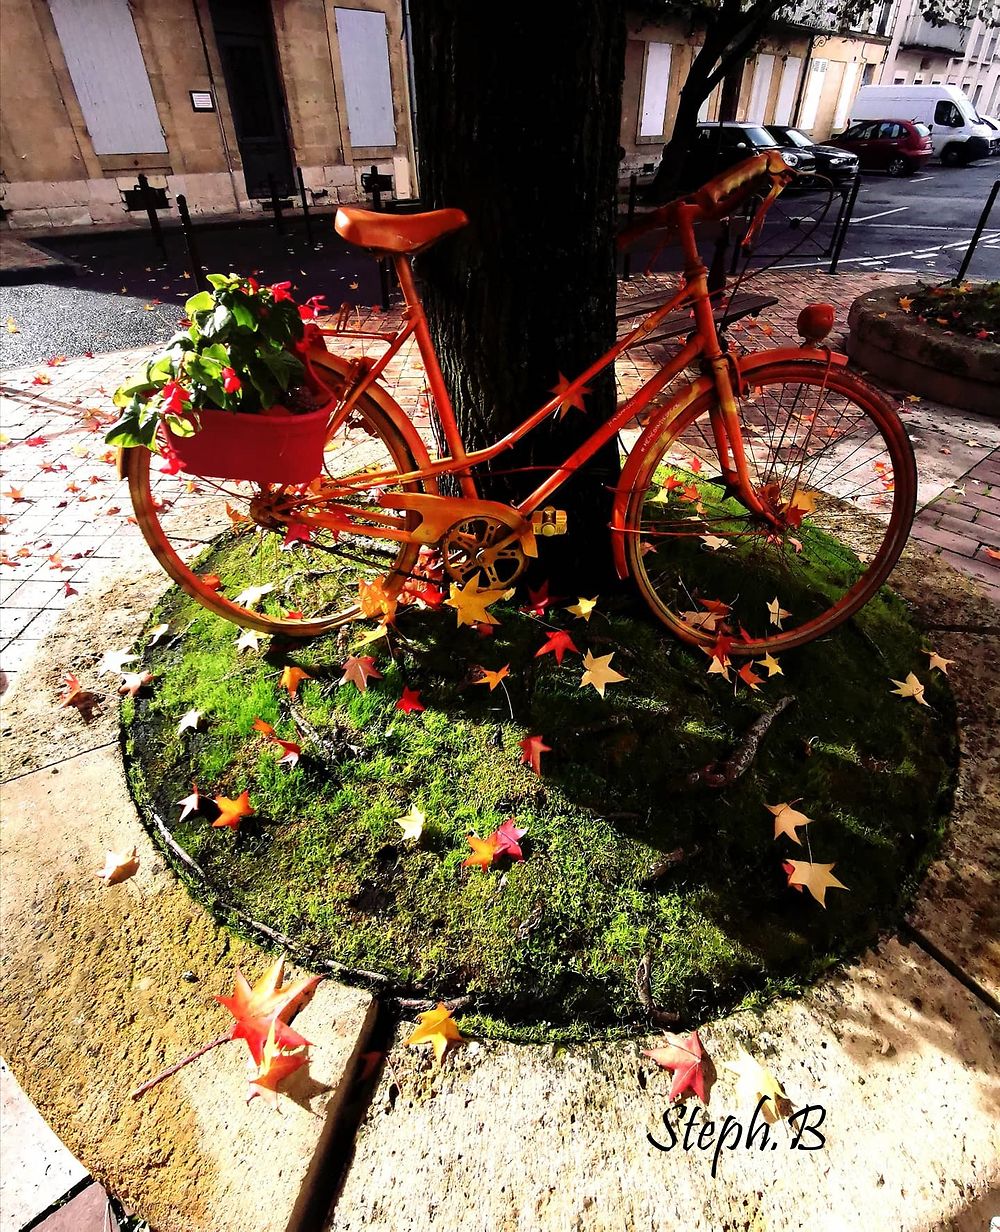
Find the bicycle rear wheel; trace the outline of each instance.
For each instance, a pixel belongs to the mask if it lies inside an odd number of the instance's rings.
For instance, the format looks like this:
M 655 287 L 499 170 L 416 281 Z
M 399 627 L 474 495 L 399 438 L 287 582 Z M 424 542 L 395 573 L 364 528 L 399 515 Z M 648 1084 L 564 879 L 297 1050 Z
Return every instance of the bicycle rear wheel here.
M 630 571 L 651 609 L 679 638 L 706 646 L 724 637 L 731 657 L 789 650 L 832 631 L 869 600 L 888 576 L 906 541 L 915 509 L 916 471 L 912 448 L 898 415 L 881 394 L 849 371 L 806 360 L 772 364 L 753 373 L 749 392 L 737 401 L 751 480 L 761 502 L 777 516 L 777 524 L 747 510 L 723 482 L 709 416 L 717 404 L 714 389 L 635 447 L 644 450 L 625 516 L 626 555 Z
M 387 598 L 397 595 L 418 558 L 418 545 L 337 532 L 295 516 L 322 499 L 324 488 L 334 491 L 334 480 L 381 470 L 411 471 L 418 468 L 411 449 L 390 415 L 364 395 L 341 427 L 326 442 L 323 472 L 311 486 L 279 487 L 170 472 L 162 459 L 141 448 L 125 450 L 124 468 L 139 528 L 162 567 L 184 590 L 206 608 L 236 624 L 261 631 L 301 637 L 322 633 L 359 615 L 359 583 L 381 581 Z M 381 491 L 401 491 L 399 485 L 335 496 L 339 506 L 350 505 L 359 513 L 376 508 Z

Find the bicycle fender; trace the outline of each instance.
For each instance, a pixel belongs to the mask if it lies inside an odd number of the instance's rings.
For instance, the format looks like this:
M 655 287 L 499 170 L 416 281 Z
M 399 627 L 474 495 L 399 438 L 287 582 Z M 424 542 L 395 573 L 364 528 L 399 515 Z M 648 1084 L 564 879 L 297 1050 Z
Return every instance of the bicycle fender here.
M 668 421 L 684 410 L 694 401 L 715 388 L 712 377 L 700 377 L 685 388 L 673 399 L 653 415 L 630 452 L 616 489 L 610 525 L 614 566 L 619 577 L 625 579 L 628 575 L 625 553 L 625 517 L 629 496 L 646 449 Z M 844 368 L 850 363 L 847 356 L 824 348 L 808 347 L 779 347 L 742 356 L 733 356 L 741 383 L 750 383 L 754 373 L 770 365 L 803 361 Z
M 427 448 L 408 415 L 383 387 L 375 381 L 364 392 L 374 400 L 383 411 L 393 419 L 394 425 L 404 438 L 413 455 L 419 470 L 429 469 L 431 463 Z M 313 346 L 309 353 L 310 361 L 315 365 L 332 371 L 345 378 L 351 375 L 351 361 L 321 347 Z M 424 491 L 432 494 L 437 492 L 437 482 L 432 476 L 421 481 Z

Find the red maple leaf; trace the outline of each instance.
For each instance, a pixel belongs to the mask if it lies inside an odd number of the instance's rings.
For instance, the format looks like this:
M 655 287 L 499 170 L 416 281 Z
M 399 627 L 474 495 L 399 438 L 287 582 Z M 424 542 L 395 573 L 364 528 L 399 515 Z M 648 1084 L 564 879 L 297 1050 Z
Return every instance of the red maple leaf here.
M 280 1048 L 292 1049 L 304 1046 L 309 1043 L 288 1025 L 288 1021 L 305 1003 L 321 980 L 322 976 L 306 976 L 282 987 L 284 959 L 280 957 L 252 988 L 241 972 L 236 970 L 233 995 L 215 997 L 235 1018 L 229 1038 L 246 1040 L 254 1061 L 261 1064 L 267 1039 L 273 1024 L 275 1044 Z
M 701 649 L 712 658 L 716 659 L 724 666 L 729 662 L 729 653 L 735 641 L 733 637 L 724 634 L 720 634 L 711 646 L 702 646 Z
M 541 735 L 533 735 L 527 737 L 519 743 L 522 753 L 521 762 L 529 765 L 536 775 L 541 775 L 540 761 L 542 752 L 552 751 L 550 746 L 545 745 Z
M 562 630 L 556 630 L 549 633 L 546 641 L 534 656 L 539 657 L 548 653 L 554 653 L 557 664 L 561 665 L 565 653 L 572 652 L 577 654 L 581 653 L 574 643 L 569 633 Z
M 643 1055 L 650 1058 L 663 1068 L 672 1072 L 673 1078 L 668 1099 L 671 1103 L 689 1090 L 705 1103 L 703 1050 L 697 1031 L 692 1031 L 687 1038 L 667 1033 L 665 1046 L 643 1051 Z
M 549 594 L 548 582 L 546 579 L 536 591 L 529 588 L 529 604 L 522 608 L 523 612 L 540 617 L 544 614 L 547 607 L 551 605 L 553 601 Z
M 507 854 L 513 859 L 518 861 L 523 860 L 523 853 L 520 844 L 520 840 L 527 833 L 526 829 L 517 827 L 515 818 L 509 818 L 494 833 L 490 835 L 487 841 L 491 841 L 497 855 Z
M 341 683 L 353 683 L 361 693 L 366 692 L 369 679 L 382 678 L 382 673 L 374 666 L 375 662 L 373 656 L 357 656 L 351 655 L 344 664 L 344 672 Z
M 395 708 L 401 710 L 405 713 L 418 712 L 424 711 L 427 708 L 421 703 L 419 691 L 410 689 L 404 685 L 402 697 L 397 702 Z

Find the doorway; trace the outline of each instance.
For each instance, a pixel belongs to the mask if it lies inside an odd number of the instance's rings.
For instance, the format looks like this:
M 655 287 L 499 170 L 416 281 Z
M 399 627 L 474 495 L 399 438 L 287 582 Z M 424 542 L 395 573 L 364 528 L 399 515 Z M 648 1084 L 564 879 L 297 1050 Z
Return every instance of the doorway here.
M 270 196 L 272 179 L 280 195 L 293 193 L 292 162 L 268 0 L 210 0 L 210 10 L 241 158 L 248 197 L 263 198 Z

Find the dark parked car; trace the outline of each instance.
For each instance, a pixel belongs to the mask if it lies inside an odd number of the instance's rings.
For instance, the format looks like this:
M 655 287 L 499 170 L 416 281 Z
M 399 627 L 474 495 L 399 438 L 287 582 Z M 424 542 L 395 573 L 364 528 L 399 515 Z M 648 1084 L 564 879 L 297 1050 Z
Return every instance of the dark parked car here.
M 920 122 L 907 120 L 867 120 L 853 124 L 843 133 L 830 139 L 829 145 L 857 154 L 862 169 L 884 170 L 891 176 L 911 175 L 932 157 L 933 149 L 928 126 Z
M 763 126 L 731 122 L 698 124 L 695 138 L 680 177 L 680 189 L 686 191 L 696 189 L 713 177 L 756 154 L 777 149 L 788 165 L 800 173 L 811 174 L 815 172 L 817 162 L 811 153 L 796 146 L 779 143 Z
M 783 147 L 791 147 L 805 151 L 815 159 L 817 176 L 826 178 L 838 187 L 853 179 L 859 170 L 859 161 L 857 155 L 833 146 L 816 143 L 798 129 L 788 126 L 769 124 L 767 129 Z

